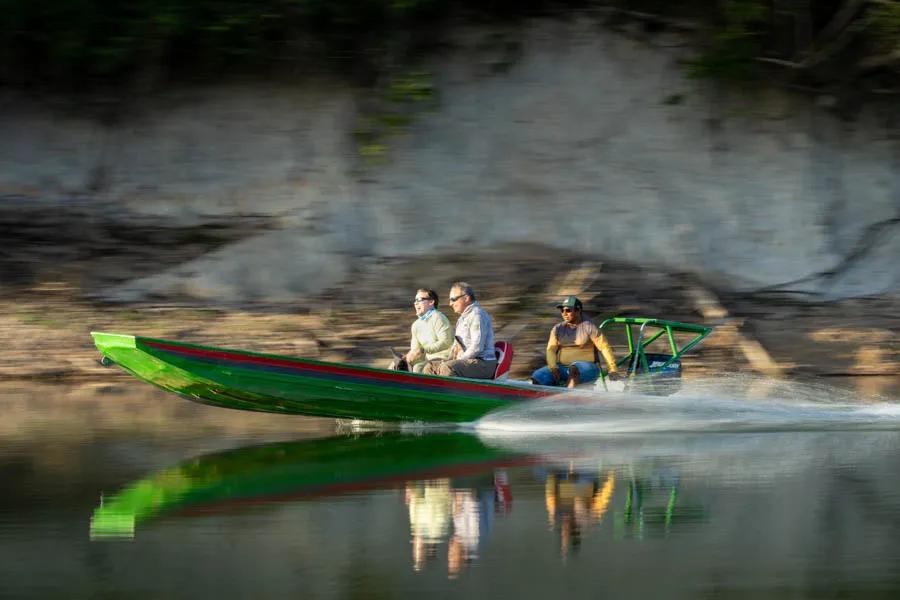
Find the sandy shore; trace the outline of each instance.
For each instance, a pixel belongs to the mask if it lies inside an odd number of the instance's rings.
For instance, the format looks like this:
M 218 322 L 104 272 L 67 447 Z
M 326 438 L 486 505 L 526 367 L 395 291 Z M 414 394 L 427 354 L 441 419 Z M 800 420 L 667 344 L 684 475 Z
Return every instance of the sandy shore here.
M 290 304 L 250 303 L 229 306 L 185 294 L 153 298 L 130 304 L 104 302 L 104 290 L 163 271 L 274 226 L 264 218 L 231 219 L 191 226 L 104 216 L 90 202 L 50 209 L 18 203 L 0 211 L 6 241 L 0 251 L 0 380 L 83 381 L 107 382 L 126 376 L 100 366 L 89 333 L 94 330 L 138 334 L 206 344 L 376 366 L 386 366 L 390 347 L 406 347 L 414 314 L 411 302 L 417 287 L 435 288 L 444 299 L 453 280 L 465 279 L 474 286 L 482 303 L 493 316 L 497 338 L 510 340 L 516 348 L 512 376 L 525 377 L 542 364 L 547 334 L 559 317 L 554 307 L 561 296 L 575 293 L 585 302 L 585 313 L 597 320 L 616 315 L 649 316 L 715 326 L 715 332 L 685 359 L 686 375 L 704 375 L 742 370 L 773 376 L 848 376 L 900 379 L 900 298 L 890 297 L 823 302 L 786 295 L 729 293 L 691 275 L 611 262 L 531 244 L 513 244 L 487 249 L 453 249 L 413 258 L 356 257 L 356 267 L 344 283 L 315 295 L 300 295 Z
M 451 280 L 465 275 L 477 287 L 483 304 L 493 316 L 498 338 L 512 340 L 517 351 L 512 376 L 524 377 L 541 364 L 547 333 L 558 317 L 552 305 L 562 294 L 579 293 L 588 311 L 600 318 L 616 315 L 652 316 L 715 325 L 716 331 L 685 360 L 688 374 L 710 374 L 722 371 L 753 371 L 770 375 L 859 376 L 900 377 L 900 302 L 888 299 L 864 299 L 827 303 L 809 303 L 785 298 L 720 295 L 685 276 L 598 262 L 574 256 L 561 271 L 554 262 L 535 256 L 535 249 L 507 248 L 500 251 L 451 257 L 438 267 L 429 267 L 437 259 L 383 261 L 356 275 L 354 283 L 311 297 L 299 298 L 294 305 L 209 306 L 178 298 L 138 304 L 105 304 L 90 300 L 84 291 L 64 282 L 43 282 L 0 298 L 0 358 L 0 379 L 108 381 L 121 375 L 100 366 L 89 333 L 94 330 L 130 333 L 221 346 L 377 366 L 386 365 L 389 346 L 402 347 L 408 343 L 408 329 L 414 317 L 410 301 L 418 284 L 435 286 L 443 297 Z

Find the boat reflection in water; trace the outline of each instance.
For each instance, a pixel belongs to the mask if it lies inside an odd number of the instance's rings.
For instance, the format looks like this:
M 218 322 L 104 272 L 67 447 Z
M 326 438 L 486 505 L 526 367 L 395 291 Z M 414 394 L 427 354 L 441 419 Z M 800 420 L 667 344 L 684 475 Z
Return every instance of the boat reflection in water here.
M 549 527 L 559 530 L 561 554 L 566 557 L 570 548 L 578 548 L 581 542 L 582 532 L 591 525 L 602 521 L 608 510 L 616 484 L 616 474 L 611 470 L 602 476 L 595 473 L 570 470 L 552 470 L 545 473 L 545 501 Z
M 448 575 L 452 578 L 457 576 L 465 565 L 477 559 L 492 530 L 495 518 L 508 515 L 512 506 L 512 494 L 507 469 L 494 468 L 481 473 L 453 479 L 447 478 L 422 481 L 408 482 L 405 487 L 405 501 L 409 511 L 413 567 L 415 571 L 421 571 L 440 554 L 441 547 L 446 544 L 447 566 Z M 518 462 L 531 461 L 533 458 L 522 456 Z
M 379 521 L 382 536 L 377 543 L 394 559 L 411 564 L 413 571 L 445 570 L 451 579 L 460 575 L 467 566 L 490 555 L 493 560 L 527 544 L 545 544 L 549 528 L 564 560 L 580 548 L 589 532 L 599 532 L 600 545 L 641 542 L 702 530 L 716 513 L 720 530 L 740 514 L 736 507 L 752 492 L 778 496 L 778 488 L 819 467 L 863 464 L 875 457 L 894 454 L 899 442 L 896 432 L 795 432 L 716 435 L 634 435 L 597 437 L 523 436 L 438 432 L 419 435 L 391 432 L 254 446 L 198 457 L 144 478 L 105 498 L 92 515 L 91 539 L 134 538 L 137 529 L 151 528 L 153 520 L 223 513 L 251 505 L 280 504 L 354 495 L 354 504 L 333 505 L 357 527 L 367 528 Z M 398 556 L 395 533 L 409 538 L 409 550 Z M 380 509 L 366 501 L 377 497 Z M 182 521 L 180 527 L 190 529 L 192 521 Z M 231 527 L 226 519 L 215 526 Z M 387 495 L 375 493 L 380 490 L 395 490 Z M 389 506 L 406 509 L 399 514 Z
M 474 436 L 462 433 L 437 433 L 426 435 L 389 433 L 298 441 L 250 447 L 202 456 L 162 471 L 132 484 L 113 496 L 103 499 L 91 518 L 91 539 L 134 537 L 136 527 L 156 518 L 173 514 L 206 514 L 245 504 L 256 504 L 406 486 L 406 496 L 412 522 L 423 522 L 422 543 L 432 541 L 440 530 L 440 513 L 455 511 L 460 491 L 450 489 L 449 479 L 490 472 L 492 468 L 533 464 L 537 459 L 525 453 L 490 447 Z M 433 524 L 427 523 L 429 513 L 434 513 Z
M 562 557 L 578 547 L 587 529 L 607 519 L 617 487 L 626 491 L 620 495 L 617 529 L 621 537 L 639 537 L 652 522 L 663 522 L 666 530 L 679 515 L 675 504 L 678 476 L 665 478 L 651 468 L 644 477 L 636 477 L 634 465 L 613 464 L 583 447 L 555 446 L 544 441 L 526 449 L 488 441 L 464 432 L 443 432 L 415 435 L 393 432 L 269 444 L 205 455 L 153 474 L 104 499 L 91 518 L 90 539 L 130 538 L 155 519 L 218 514 L 251 505 L 287 502 L 388 489 L 400 489 L 408 513 L 412 568 L 418 572 L 446 557 L 447 574 L 453 579 L 482 553 L 496 521 L 510 515 L 515 497 L 524 498 L 535 506 L 543 504 L 550 529 L 557 530 Z M 648 509 L 652 490 L 665 485 L 663 510 Z
M 590 469 L 583 466 L 579 468 L 535 468 L 535 475 L 544 481 L 545 503 L 549 527 L 559 532 L 560 554 L 565 558 L 570 551 L 578 549 L 584 534 L 588 529 L 609 519 L 615 491 L 620 490 L 617 510 L 613 510 L 615 539 L 642 539 L 648 536 L 667 535 L 675 523 L 685 523 L 701 521 L 705 518 L 706 510 L 698 504 L 688 504 L 679 498 L 680 476 L 676 468 L 651 466 L 647 469 L 624 468 L 620 466 Z

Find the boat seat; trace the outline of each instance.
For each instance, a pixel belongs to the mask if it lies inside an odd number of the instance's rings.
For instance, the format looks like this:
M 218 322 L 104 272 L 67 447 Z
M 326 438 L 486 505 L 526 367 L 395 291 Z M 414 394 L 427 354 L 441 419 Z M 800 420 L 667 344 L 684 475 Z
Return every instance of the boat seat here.
M 507 378 L 509 373 L 514 352 L 512 344 L 506 341 L 497 341 L 495 344 L 495 352 L 497 359 L 497 366 L 495 371 L 494 378 L 498 380 Z

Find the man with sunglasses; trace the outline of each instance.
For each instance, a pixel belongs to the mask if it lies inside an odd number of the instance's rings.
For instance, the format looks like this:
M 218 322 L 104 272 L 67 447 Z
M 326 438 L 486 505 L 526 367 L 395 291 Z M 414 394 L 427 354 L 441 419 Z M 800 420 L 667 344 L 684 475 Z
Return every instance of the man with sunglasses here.
M 532 383 L 549 386 L 562 385 L 573 387 L 581 383 L 589 383 L 597 379 L 600 373 L 598 364 L 597 352 L 601 353 L 608 367 L 608 377 L 612 380 L 618 380 L 619 376 L 613 353 L 608 343 L 594 323 L 583 318 L 581 301 L 576 296 L 567 296 L 557 306 L 561 313 L 562 321 L 552 328 L 546 351 L 547 366 L 537 370 L 532 374 Z
M 410 349 L 405 357 L 411 371 L 421 373 L 429 361 L 439 361 L 447 359 L 450 354 L 450 349 L 454 341 L 453 335 L 448 318 L 444 314 L 437 310 L 438 302 L 438 294 L 433 290 L 421 288 L 416 291 L 414 306 L 417 317 L 411 327 L 411 338 Z
M 484 379 L 493 379 L 497 365 L 492 322 L 491 318 L 478 302 L 471 286 L 465 282 L 456 282 L 451 286 L 449 302 L 451 307 L 459 317 L 456 324 L 455 333 L 456 342 L 451 347 L 449 359 L 444 361 L 427 363 L 423 372 L 429 374 Z

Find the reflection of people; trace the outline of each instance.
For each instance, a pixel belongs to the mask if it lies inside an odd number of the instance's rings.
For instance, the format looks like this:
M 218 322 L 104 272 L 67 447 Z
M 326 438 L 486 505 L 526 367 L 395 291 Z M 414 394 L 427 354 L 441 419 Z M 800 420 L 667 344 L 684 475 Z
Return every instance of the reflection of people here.
M 535 371 L 532 375 L 532 382 L 541 385 L 566 385 L 571 388 L 580 383 L 589 383 L 597 379 L 600 373 L 596 355 L 599 350 L 607 365 L 610 379 L 615 380 L 619 378 L 613 353 L 607 341 L 593 322 L 583 318 L 581 301 L 576 296 L 568 296 L 557 305 L 561 312 L 562 322 L 554 326 L 551 330 L 546 350 L 547 365 Z
M 582 531 L 591 523 L 600 521 L 608 509 L 615 486 L 615 477 L 613 472 L 608 473 L 602 486 L 595 476 L 579 474 L 575 472 L 549 473 L 545 483 L 545 500 L 550 527 L 559 527 L 561 553 L 566 556 L 570 547 L 577 549 L 580 544 Z
M 496 502 L 496 512 L 505 515 L 511 511 L 512 507 L 512 494 L 509 482 L 508 473 L 504 470 L 497 470 L 494 474 L 494 498 Z
M 409 511 L 413 560 L 413 568 L 417 571 L 421 571 L 427 560 L 435 555 L 436 546 L 444 540 L 449 531 L 452 503 L 450 484 L 448 479 L 438 479 L 411 483 L 407 483 L 405 490 L 405 501 Z
M 469 489 L 453 490 L 453 535 L 449 543 L 448 552 L 448 576 L 456 577 L 464 564 L 476 559 L 478 555 L 478 549 L 481 532 L 480 528 L 479 503 L 473 490 Z
M 449 359 L 438 363 L 427 363 L 423 372 L 429 374 L 485 379 L 493 379 L 497 364 L 494 346 L 493 324 L 490 317 L 477 301 L 474 291 L 468 283 L 456 282 L 450 287 L 450 306 L 459 317 L 457 321 L 455 331 L 456 341 L 451 348 Z
M 478 558 L 480 548 L 488 538 L 496 514 L 507 514 L 511 508 L 512 496 L 506 471 L 499 470 L 494 473 L 492 481 L 473 481 L 471 487 L 453 487 L 449 479 L 442 479 L 407 483 L 405 489 L 405 500 L 409 513 L 414 571 L 421 571 L 429 560 L 437 556 L 437 546 L 444 541 L 448 542 L 447 559 L 448 577 L 456 578 L 466 565 Z
M 446 316 L 437 309 L 438 303 L 438 294 L 433 290 L 421 288 L 416 293 L 414 303 L 417 318 L 411 326 L 411 336 L 410 349 L 405 356 L 411 371 L 421 373 L 427 361 L 444 360 L 448 358 L 450 353 L 450 348 L 454 340 L 449 321 Z

